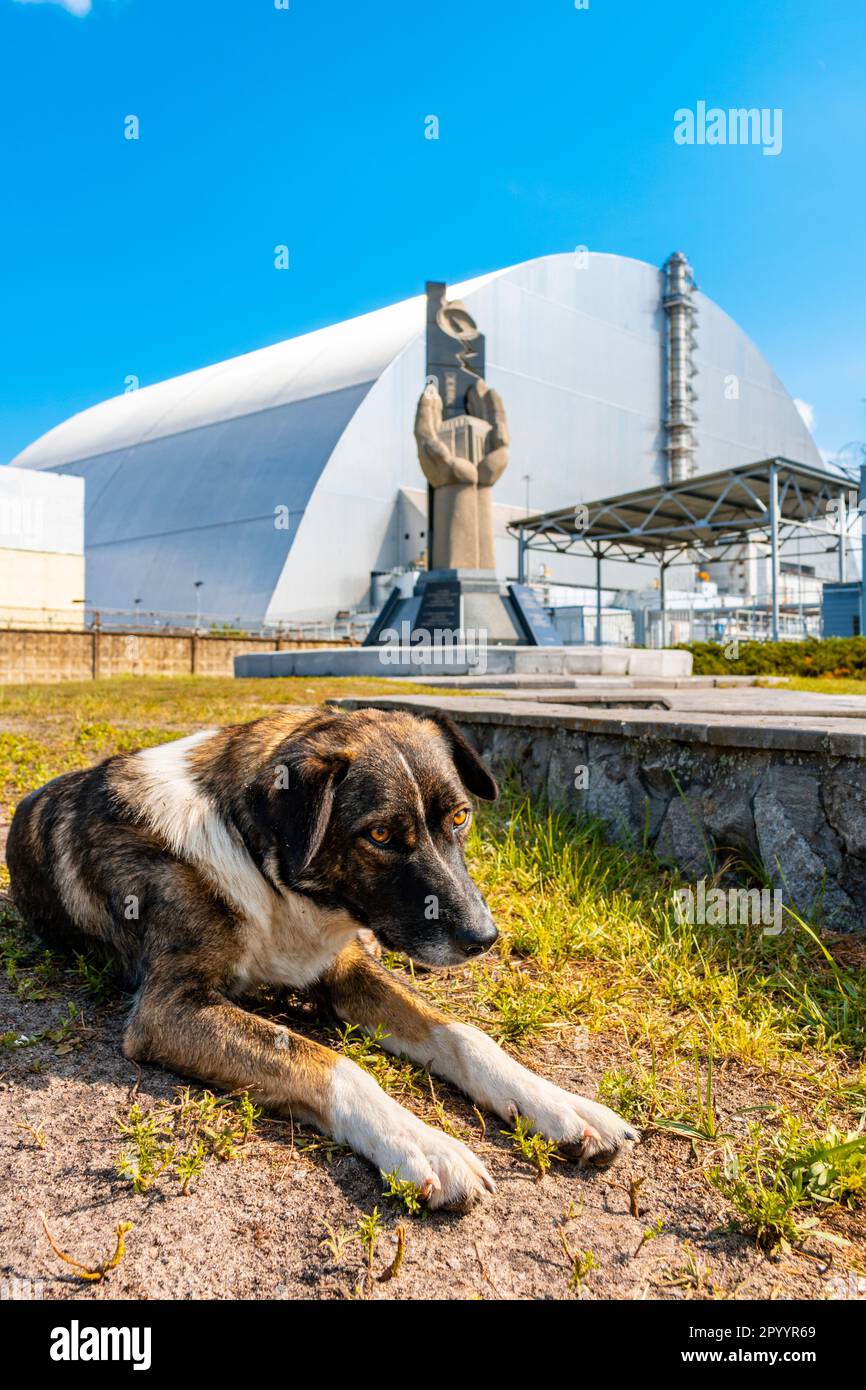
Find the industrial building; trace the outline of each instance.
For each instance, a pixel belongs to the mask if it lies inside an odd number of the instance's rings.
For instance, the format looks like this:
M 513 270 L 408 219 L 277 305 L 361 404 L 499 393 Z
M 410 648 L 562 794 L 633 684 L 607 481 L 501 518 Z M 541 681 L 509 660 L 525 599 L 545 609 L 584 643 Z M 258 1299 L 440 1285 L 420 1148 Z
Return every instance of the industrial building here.
M 425 373 L 425 297 L 421 296 L 104 402 L 75 416 L 35 441 L 13 461 L 18 470 L 48 470 L 86 479 L 87 598 L 94 609 L 206 616 L 261 626 L 375 610 L 400 576 L 426 564 L 427 494 L 413 440 L 413 420 Z M 663 267 L 582 249 L 546 256 L 448 287 L 487 335 L 486 378 L 505 400 L 511 437 L 511 463 L 493 493 L 498 573 L 513 579 L 519 570 L 515 524 L 524 516 L 776 457 L 821 469 L 823 460 L 792 398 L 744 330 L 695 286 L 686 257 L 675 253 Z M 694 564 L 670 578 L 671 591 L 709 584 L 747 605 L 760 598 L 767 557 L 748 539 L 741 553 L 704 568 L 707 579 L 696 581 Z M 528 554 L 528 581 L 543 580 L 551 602 L 578 608 L 597 580 L 591 557 Z M 605 562 L 605 603 L 623 610 L 626 595 L 653 582 L 623 557 Z M 801 585 L 839 577 L 835 555 L 811 557 L 806 565 L 786 548 L 783 569 Z
M 0 626 L 23 628 L 82 628 L 85 610 L 84 505 L 84 480 L 77 476 L 62 476 L 49 472 L 36 472 L 5 466 L 0 469 Z

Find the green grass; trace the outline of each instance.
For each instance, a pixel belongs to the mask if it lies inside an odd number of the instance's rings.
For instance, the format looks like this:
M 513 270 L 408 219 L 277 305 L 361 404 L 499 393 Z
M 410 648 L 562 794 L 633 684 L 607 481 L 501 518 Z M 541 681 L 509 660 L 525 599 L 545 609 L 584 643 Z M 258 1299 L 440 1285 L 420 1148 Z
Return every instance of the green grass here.
M 524 1040 L 579 1019 L 592 1030 L 605 1028 L 680 1055 L 699 1053 L 775 1068 L 789 1066 L 795 1071 L 861 1055 L 866 1045 L 866 984 L 861 963 L 846 967 L 805 921 L 788 913 L 781 935 L 767 936 L 751 926 L 693 925 L 678 920 L 672 895 L 679 881 L 650 858 L 608 844 L 599 825 L 535 804 L 513 792 L 482 816 L 471 836 L 469 852 L 473 872 L 487 894 L 502 933 L 497 966 L 475 965 L 464 984 L 501 1036 Z
M 866 696 L 866 679 L 823 677 L 810 678 L 798 677 L 786 681 L 783 688 L 814 693 L 844 695 L 853 695 Z
M 339 695 L 393 693 L 393 684 L 381 679 L 256 679 L 241 681 L 218 677 L 142 678 L 129 676 L 89 682 L 0 686 L 0 813 L 9 818 L 23 794 L 59 774 L 84 768 L 112 754 L 160 743 L 203 728 L 256 718 L 289 706 L 314 705 Z M 409 682 L 399 688 L 407 693 L 425 693 L 429 688 Z
M 545 1139 L 540 1134 L 532 1133 L 531 1127 L 524 1117 L 518 1115 L 514 1122 L 512 1129 L 501 1131 L 509 1139 L 516 1153 L 535 1171 L 537 1180 L 541 1180 L 550 1170 L 554 1160 L 559 1158 L 557 1142 Z
M 534 802 L 508 784 L 499 803 L 481 811 L 467 846 L 470 868 L 486 895 L 502 932 L 496 950 L 467 970 L 420 973 L 414 983 L 426 996 L 462 1019 L 477 1024 L 537 1066 L 539 1043 L 603 1037 L 616 1058 L 601 1078 L 600 1097 L 651 1133 L 691 1147 L 704 1177 L 729 1203 L 733 1219 L 762 1244 L 795 1240 L 813 1219 L 830 1229 L 835 1218 L 863 1203 L 861 1131 L 866 1120 L 866 948 L 860 939 L 822 937 L 808 921 L 787 914 L 779 937 L 748 926 L 691 925 L 678 919 L 673 896 L 679 880 L 649 856 L 609 844 L 600 825 Z M 376 693 L 382 682 L 127 679 L 83 684 L 0 688 L 0 788 L 8 803 L 67 766 L 83 766 L 117 749 L 182 735 L 199 726 L 248 719 L 287 705 L 310 704 L 341 693 Z M 187 1188 L 219 1153 L 211 1137 L 170 1109 L 154 1116 L 126 1117 L 124 1172 L 132 1183 L 157 1181 L 167 1147 L 173 1151 L 163 1170 Z M 0 922 L 0 964 L 9 988 L 31 1004 L 85 994 L 89 1011 L 107 997 L 110 986 L 96 966 L 57 962 L 28 940 L 8 911 Z M 386 1089 L 448 1129 L 455 1117 L 419 1069 L 383 1053 L 378 1041 L 346 1027 L 329 1041 L 372 1073 Z M 0 1036 L 5 1049 L 76 1046 L 81 1034 L 81 1009 L 74 1001 L 51 1027 Z M 531 1135 L 511 1133 L 512 1143 L 537 1172 L 553 1156 L 530 1149 Z M 329 1140 L 309 1140 L 329 1158 L 340 1151 Z M 413 1194 L 391 1192 L 392 1199 L 408 1208 Z M 415 978 L 407 963 L 389 957 L 389 964 Z M 821 1163 L 831 1176 L 816 1178 Z
M 208 1160 L 229 1161 L 237 1157 L 239 1150 L 253 1132 L 255 1122 L 261 1113 L 245 1093 L 237 1100 L 215 1097 L 210 1091 L 196 1092 L 189 1086 L 178 1088 L 174 1100 L 145 1107 L 138 1101 L 134 1102 L 126 1116 L 117 1119 L 117 1127 L 123 1142 L 116 1164 L 117 1175 L 128 1180 L 137 1196 L 145 1194 L 165 1175 L 174 1174 L 183 1194 L 187 1193 L 191 1183 L 202 1175 Z
M 739 1214 L 739 1223 L 761 1246 L 792 1246 L 818 1225 L 818 1212 L 835 1207 L 851 1208 L 862 1207 L 866 1196 L 866 1135 L 853 1131 L 844 1134 L 834 1127 L 820 1135 L 798 1118 L 787 1115 L 778 1131 L 768 1137 L 760 1125 L 752 1125 L 749 1144 L 740 1155 L 729 1150 L 722 1166 L 709 1170 L 709 1181 L 725 1195 Z

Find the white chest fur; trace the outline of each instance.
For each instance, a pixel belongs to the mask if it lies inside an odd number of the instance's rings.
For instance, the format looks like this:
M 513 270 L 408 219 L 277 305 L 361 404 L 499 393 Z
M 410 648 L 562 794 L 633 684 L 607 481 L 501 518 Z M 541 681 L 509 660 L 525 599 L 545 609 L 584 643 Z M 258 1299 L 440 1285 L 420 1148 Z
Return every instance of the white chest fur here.
M 241 991 L 265 983 L 304 988 L 320 978 L 335 957 L 357 934 L 357 925 L 344 914 L 320 910 L 305 897 L 290 893 L 272 893 L 274 901 L 269 921 L 245 919 L 244 951 L 237 964 L 233 987 Z
M 140 810 L 178 856 L 197 868 L 210 887 L 233 908 L 241 927 L 240 953 L 231 986 L 240 991 L 271 983 L 302 989 L 317 980 L 339 951 L 356 935 L 357 925 L 343 913 L 318 909 L 308 898 L 286 891 L 277 891 L 259 871 L 238 834 L 223 819 L 195 782 L 187 760 L 190 751 L 212 735 L 211 730 L 159 747 L 145 750 L 136 756 L 140 771 L 137 790 Z

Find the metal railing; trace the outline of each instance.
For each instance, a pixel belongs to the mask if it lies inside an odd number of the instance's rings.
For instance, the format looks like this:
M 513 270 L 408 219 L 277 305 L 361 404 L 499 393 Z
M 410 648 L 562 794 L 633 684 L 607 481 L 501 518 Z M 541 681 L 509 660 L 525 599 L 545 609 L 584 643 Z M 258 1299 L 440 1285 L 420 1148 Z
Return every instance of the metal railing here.
M 773 637 L 773 616 L 771 608 L 744 605 L 736 608 L 686 609 L 649 610 L 644 613 L 644 644 L 650 647 L 674 646 L 683 643 L 705 642 L 728 643 L 734 641 L 771 641 Z M 795 641 L 822 635 L 821 610 L 816 607 L 781 611 L 778 615 L 778 640 Z
M 263 637 L 270 639 L 333 641 L 362 640 L 371 625 L 372 616 L 344 615 L 328 620 L 298 620 L 269 623 L 233 615 L 143 609 L 99 608 L 47 609 L 16 607 L 0 617 L 0 628 L 57 631 L 75 629 L 131 632 L 140 634 Z

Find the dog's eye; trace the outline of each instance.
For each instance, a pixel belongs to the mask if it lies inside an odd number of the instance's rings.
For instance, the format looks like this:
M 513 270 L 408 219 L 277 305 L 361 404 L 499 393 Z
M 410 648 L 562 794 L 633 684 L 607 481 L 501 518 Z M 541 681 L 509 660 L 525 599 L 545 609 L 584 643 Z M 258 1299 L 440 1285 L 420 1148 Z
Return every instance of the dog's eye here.
M 471 812 L 469 808 L 462 808 L 453 814 L 452 819 L 453 826 L 460 829 L 465 828 L 469 823 L 471 819 Z
M 368 832 L 370 837 L 375 843 L 380 845 L 388 843 L 392 837 L 392 833 L 385 825 L 375 825 Z

